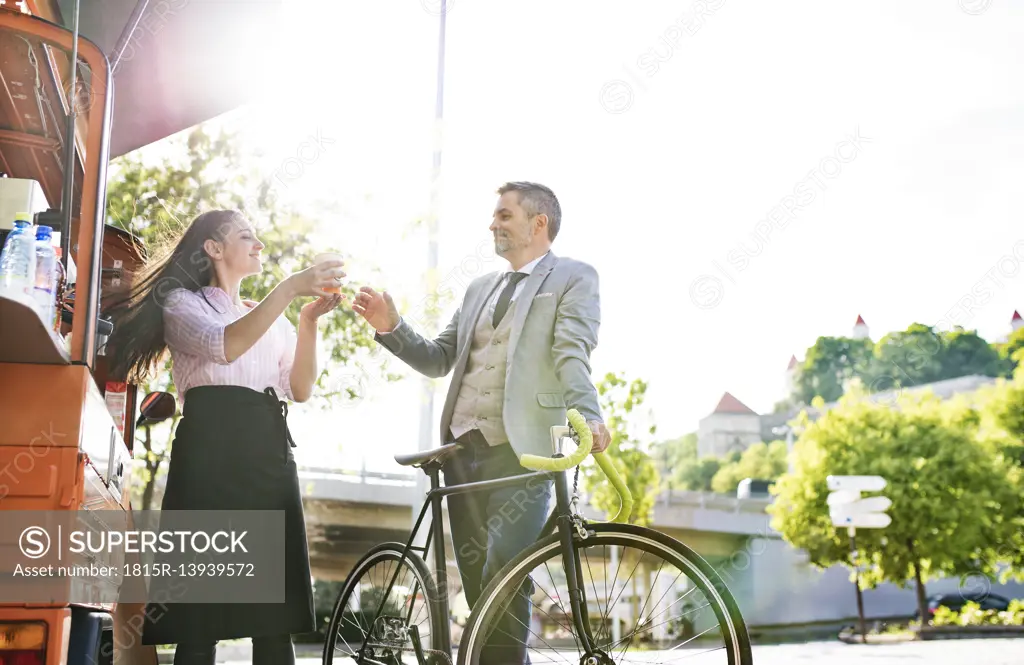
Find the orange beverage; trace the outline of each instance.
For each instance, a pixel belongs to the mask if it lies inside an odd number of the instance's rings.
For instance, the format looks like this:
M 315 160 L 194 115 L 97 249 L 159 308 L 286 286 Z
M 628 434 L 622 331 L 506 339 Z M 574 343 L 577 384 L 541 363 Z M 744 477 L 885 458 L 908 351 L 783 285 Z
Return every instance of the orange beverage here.
M 319 253 L 314 258 L 314 263 L 317 265 L 329 261 L 343 261 L 343 258 L 340 254 L 332 252 Z M 326 287 L 323 290 L 329 293 L 341 294 L 342 292 L 339 279 L 338 286 Z

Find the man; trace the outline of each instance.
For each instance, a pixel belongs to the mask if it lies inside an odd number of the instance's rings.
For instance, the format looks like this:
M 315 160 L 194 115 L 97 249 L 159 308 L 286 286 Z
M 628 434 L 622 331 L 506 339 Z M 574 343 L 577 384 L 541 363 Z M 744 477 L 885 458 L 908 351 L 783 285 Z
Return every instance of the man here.
M 518 460 L 524 453 L 551 456 L 550 426 L 566 424 L 566 409 L 575 408 L 584 416 L 594 435 L 593 452 L 603 452 L 611 441 L 599 410 L 597 391 L 590 378 L 590 355 L 597 343 L 600 315 L 598 276 L 593 266 L 553 254 L 550 248 L 560 229 L 561 209 L 551 189 L 531 182 L 508 182 L 500 188 L 491 226 L 496 252 L 510 263 L 506 270 L 478 277 L 470 284 L 461 305 L 444 331 L 435 340 L 426 340 L 403 321 L 389 295 L 363 286 L 352 305 L 375 329 L 378 342 L 417 371 L 432 378 L 454 372 L 441 419 L 441 441 L 463 444 L 443 465 L 446 486 L 527 473 Z M 471 608 L 492 576 L 540 535 L 548 510 L 552 486 L 547 482 L 525 502 L 522 487 L 508 487 L 488 492 L 470 492 L 448 498 L 452 538 L 467 601 Z M 529 599 L 521 596 L 509 604 L 506 620 L 490 641 L 483 662 L 525 663 L 531 609 Z

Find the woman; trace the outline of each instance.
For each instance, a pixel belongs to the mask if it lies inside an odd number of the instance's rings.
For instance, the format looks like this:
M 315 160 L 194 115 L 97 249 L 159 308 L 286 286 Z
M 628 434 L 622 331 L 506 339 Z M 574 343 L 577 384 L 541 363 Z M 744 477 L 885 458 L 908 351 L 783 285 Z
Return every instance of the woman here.
M 115 331 L 109 342 L 115 374 L 140 383 L 169 348 L 172 362 L 172 378 L 183 401 L 182 416 L 175 431 L 162 510 L 283 510 L 285 514 L 285 603 L 272 604 L 168 604 L 146 614 L 143 644 L 177 644 L 174 665 L 213 664 L 217 640 L 252 637 L 254 664 L 295 663 L 291 635 L 315 631 L 310 571 L 301 499 L 284 398 L 300 402 L 310 398 L 317 375 L 317 319 L 337 307 L 342 297 L 325 291 L 345 277 L 340 260 L 323 263 L 287 277 L 260 304 L 240 299 L 239 288 L 243 278 L 261 273 L 261 244 L 247 219 L 235 210 L 214 210 L 197 216 L 169 254 L 146 268 L 125 304 L 115 314 Z M 296 297 L 319 296 L 302 307 L 297 333 L 283 313 Z

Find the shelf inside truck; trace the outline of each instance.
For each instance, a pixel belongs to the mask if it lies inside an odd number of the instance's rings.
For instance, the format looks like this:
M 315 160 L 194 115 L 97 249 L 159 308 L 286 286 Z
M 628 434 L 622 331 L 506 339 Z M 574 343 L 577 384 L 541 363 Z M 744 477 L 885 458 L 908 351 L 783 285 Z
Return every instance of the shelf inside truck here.
M 19 301 L 0 295 L 0 362 L 58 365 L 70 365 L 70 357 L 57 335 L 47 328 L 38 314 L 31 308 Z

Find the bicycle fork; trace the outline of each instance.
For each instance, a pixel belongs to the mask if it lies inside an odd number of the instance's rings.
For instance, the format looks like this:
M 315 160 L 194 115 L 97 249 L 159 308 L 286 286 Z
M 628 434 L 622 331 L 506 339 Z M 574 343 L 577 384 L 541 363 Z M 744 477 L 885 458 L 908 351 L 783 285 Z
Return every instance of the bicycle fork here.
M 586 599 L 581 583 L 583 577 L 580 559 L 574 544 L 574 539 L 578 537 L 576 533 L 574 517 L 569 502 L 567 482 L 564 472 L 555 476 L 557 505 L 565 509 L 560 511 L 557 522 L 560 539 L 564 571 L 567 584 L 574 624 L 584 653 L 581 663 L 588 665 L 596 665 L 604 660 L 596 650 L 591 630 Z

